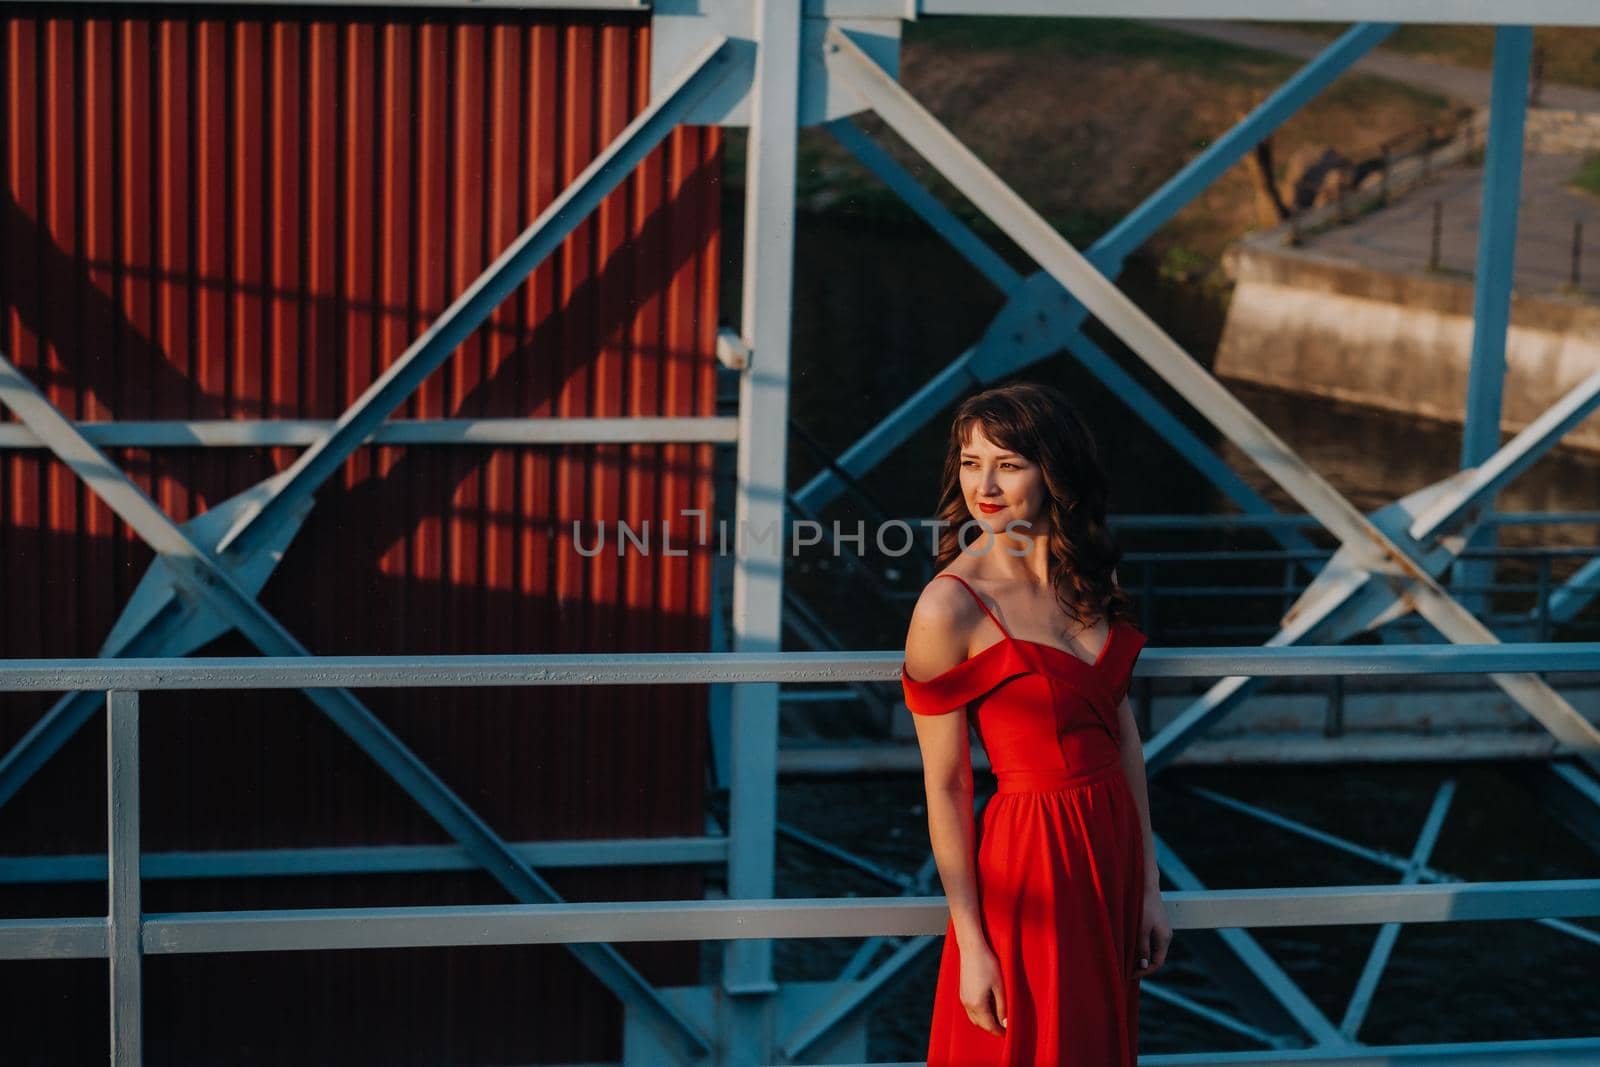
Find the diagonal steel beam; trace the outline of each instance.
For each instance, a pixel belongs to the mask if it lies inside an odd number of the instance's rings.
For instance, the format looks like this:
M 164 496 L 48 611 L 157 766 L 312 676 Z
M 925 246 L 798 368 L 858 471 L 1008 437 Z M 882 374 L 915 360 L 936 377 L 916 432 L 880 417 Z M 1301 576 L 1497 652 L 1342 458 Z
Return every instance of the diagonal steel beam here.
M 1392 23 L 1364 23 L 1353 27 L 1292 76 L 1230 130 L 1207 147 L 1090 248 L 1089 258 L 1109 276 L 1115 277 L 1128 255 L 1299 109 L 1396 29 Z M 859 130 L 846 120 L 830 125 L 829 130 L 1004 292 L 1011 293 L 1020 280 L 1000 258 Z M 858 478 L 881 461 L 966 387 L 974 375 L 966 366 L 976 355 L 971 348 L 935 380 L 892 413 L 840 457 L 840 464 Z M 823 471 L 801 489 L 799 497 L 812 509 L 824 508 L 844 487 L 831 472 Z M 1119 395 L 1145 398 L 1145 390 L 1135 382 L 1118 383 L 1102 378 Z M 1075 304 L 1065 336 L 1074 335 L 1086 312 Z M 1240 484 L 1218 486 L 1243 506 L 1250 496 L 1235 496 Z M 1153 412 L 1162 407 L 1151 398 L 1136 407 Z M 945 396 L 945 403 L 930 404 L 930 396 Z
M 1401 924 L 1390 922 L 1381 927 L 1359 977 L 1340 1025 L 1341 1033 L 1351 1040 L 1355 1040 L 1400 932 Z M 1400 885 L 1414 885 L 1420 880 L 1437 841 L 1456 790 L 1456 779 L 1450 778 L 1440 785 L 1418 837 L 1401 881 Z
M 1372 522 L 1402 542 L 1412 542 L 1420 564 L 1431 574 L 1439 576 L 1467 541 L 1464 536 L 1453 536 L 1476 519 L 1478 506 L 1550 450 L 1567 432 L 1600 405 L 1600 372 L 1596 372 L 1569 392 L 1477 468 L 1460 471 L 1372 513 Z M 1384 589 L 1368 586 L 1365 573 L 1348 571 L 1351 549 L 1341 548 L 1291 609 L 1283 631 L 1267 644 L 1295 644 L 1310 639 L 1293 621 L 1310 608 L 1333 624 L 1319 639 L 1338 642 L 1360 630 L 1376 628 L 1405 608 Z M 1230 711 L 1257 687 L 1245 680 L 1231 678 L 1220 681 L 1155 737 L 1145 749 L 1152 774 L 1164 767 L 1206 727 Z
M 265 655 L 305 657 L 311 654 L 246 592 L 226 569 L 202 549 L 67 419 L 4 355 L 0 353 L 0 403 L 9 408 L 128 525 L 161 556 L 180 593 L 231 623 Z M 387 727 L 346 689 L 314 688 L 302 692 L 414 799 L 520 902 L 553 903 L 562 899 Z M 662 998 L 638 972 L 609 945 L 571 945 L 570 950 L 617 996 L 640 1007 L 668 1040 L 692 1055 L 704 1055 L 711 1046 L 686 1016 Z
M 1269 647 L 1311 643 L 1339 643 L 1361 631 L 1377 628 L 1394 615 L 1398 604 L 1388 588 L 1371 582 L 1371 575 L 1356 566 L 1352 549 L 1340 547 L 1284 615 L 1280 631 L 1266 643 Z M 1240 676 L 1220 680 L 1151 739 L 1145 748 L 1148 773 L 1159 773 L 1207 728 L 1247 699 L 1259 686 L 1261 680 Z M 1414 514 L 1429 507 L 1469 478 L 1471 472 L 1458 472 L 1441 482 L 1423 487 L 1374 512 L 1371 520 L 1381 529 L 1402 530 Z M 1448 567 L 1465 539 L 1454 536 L 1441 540 L 1423 553 L 1419 562 L 1430 574 L 1438 575 Z
M 1254 977 L 1274 1003 L 1300 1026 L 1318 1045 L 1344 1047 L 1351 1044 L 1260 945 L 1246 929 L 1236 927 L 1207 931 L 1207 936 L 1215 937 Z M 1159 869 L 1178 890 L 1188 892 L 1204 891 L 1206 886 L 1160 836 L 1154 838 Z
M 1470 518 L 1470 513 L 1486 496 L 1494 494 L 1535 463 L 1569 431 L 1580 423 L 1600 405 L 1600 370 L 1596 370 L 1561 397 L 1509 441 L 1473 468 L 1469 480 L 1461 484 L 1456 492 L 1442 499 L 1418 515 L 1407 531 L 1415 541 L 1424 542 Z
M 1248 676 L 1234 676 L 1219 680 L 1144 745 L 1144 757 L 1147 773 L 1152 777 L 1164 770 L 1205 729 L 1244 701 L 1265 679 Z M 1264 644 L 1270 647 L 1286 646 L 1303 642 L 1320 633 L 1344 610 L 1351 597 L 1367 585 L 1368 576 L 1362 571 L 1325 570 L 1317 581 L 1326 583 L 1324 591 L 1314 598 L 1302 598 L 1301 610 L 1292 612 L 1282 629 Z
M 1404 874 L 1410 860 L 1384 850 L 1368 847 L 1281 814 L 1202 787 L 1186 786 L 1186 792 L 1268 824 Z M 1600 946 L 1600 934 L 1564 919 L 1538 918 L 1534 922 L 1591 945 Z M 1446 883 L 1462 882 L 1461 878 L 1425 864 L 1420 868 L 1420 881 Z M 1547 766 L 1552 774 L 1570 771 L 1558 762 Z M 1594 801 L 1600 805 L 1600 792 Z
M 348 409 L 324 437 L 301 454 L 290 468 L 287 483 L 264 504 L 241 517 L 219 542 L 219 554 L 226 560 L 248 555 L 302 499 L 310 497 L 399 408 L 429 374 L 439 366 L 622 181 L 733 68 L 733 51 L 727 38 L 718 36 L 696 55 L 672 81 L 501 254 Z
M 856 1016 L 878 995 L 888 988 L 891 981 L 919 958 L 929 948 L 943 941 L 938 935 L 924 935 L 906 939 L 887 959 L 862 980 L 841 983 L 830 998 L 818 1009 L 799 1022 L 779 1043 L 785 1062 L 796 1062 L 820 1040 L 835 1032 L 848 1021 Z
M 1453 599 L 1411 555 L 1341 495 L 1051 227 L 837 26 L 828 31 L 824 48 L 829 67 L 906 140 L 1105 325 L 1351 551 L 1354 564 L 1388 585 L 1394 599 L 1409 603 L 1449 640 L 1459 643 L 1499 643 L 1493 632 Z M 1491 674 L 1491 678 L 1551 733 L 1591 764 L 1600 769 L 1600 731 L 1536 675 Z
M 1081 332 L 1082 304 L 1057 305 L 1068 298 L 1047 274 L 1022 279 L 987 248 L 980 239 L 918 184 L 917 180 L 846 119 L 830 125 L 835 136 L 1013 298 L 977 347 L 968 350 L 946 372 L 845 456 L 841 465 L 863 464 L 862 445 L 881 452 L 886 444 L 873 438 L 892 433 L 893 420 L 913 410 L 918 424 L 972 382 L 989 380 L 983 369 L 999 358 L 990 351 L 1008 337 L 1015 346 L 1031 341 L 1030 349 L 1043 352 L 1063 343 L 1097 376 L 1247 512 L 1271 512 L 1269 504 Z M 1458 518 L 1482 493 L 1490 493 L 1523 470 L 1591 410 L 1600 396 L 1600 373 L 1583 383 L 1480 468 L 1477 478 L 1437 504 L 1454 508 L 1451 518 Z M 1247 697 L 1252 687 L 1242 679 L 1228 679 L 1187 712 L 1180 729 L 1213 721 Z M 1135 247 L 1149 232 L 1135 225 L 1124 225 L 1090 249 L 1089 258 L 1095 262 L 1097 250 Z M 1569 618 L 1588 600 L 1572 591 L 1592 577 L 1588 571 L 1551 595 Z M 1170 199 L 1185 183 L 1177 180 L 1152 200 Z M 1170 733 L 1156 745 L 1158 754 L 1178 737 Z M 827 473 L 814 478 L 808 490 L 821 489 Z M 1010 364 L 1039 357 L 1013 353 Z M 974 251 L 992 256 L 997 267 Z
M 708 44 L 575 180 L 441 316 L 295 465 L 183 525 L 218 556 L 220 565 L 254 593 L 259 590 L 311 504 L 312 494 L 343 462 L 487 316 L 666 135 L 696 102 L 726 75 L 732 65 L 725 37 Z M 230 627 L 208 615 L 202 601 L 176 602 L 160 547 L 158 557 L 102 649 L 100 655 L 184 655 Z M 10 798 L 98 709 L 104 695 L 86 691 L 59 700 L 0 761 L 0 805 Z
M 890 155 L 869 135 L 862 131 L 848 115 L 827 123 L 824 128 L 848 151 L 875 174 L 917 214 L 927 222 L 1000 291 L 1009 294 L 1022 285 L 1024 278 Z
M 912 939 L 895 946 L 892 954 L 864 978 L 860 977 L 883 944 L 892 943 L 891 939 L 879 936 L 866 939 L 834 979 L 840 990 L 811 1016 L 797 1024 L 780 1042 L 780 1048 L 789 1059 L 797 1059 L 820 1040 L 826 1037 L 889 986 L 887 981 L 916 958 L 926 944 L 939 939 L 938 935 L 928 935 L 927 939 Z M 937 865 L 931 851 L 916 872 L 900 885 L 900 896 L 925 895 L 937 877 Z M 980 819 L 991 795 L 974 800 L 974 819 Z
M 1283 1046 L 1281 1037 L 1175 991 L 1156 981 L 1147 978 L 1140 981 L 1140 992 L 1167 1003 L 1214 1025 L 1271 1048 Z
M 175 657 L 190 654 L 232 627 L 191 598 L 179 597 L 164 557 L 156 556 L 97 653 L 101 658 L 166 656 Z M 4 805 L 99 709 L 105 699 L 103 690 L 90 689 L 62 695 L 0 759 L 0 806 Z M 310 508 L 310 500 L 294 511 L 256 558 L 229 572 L 244 590 L 258 595 Z M 269 478 L 181 525 L 187 537 L 202 546 L 212 546 L 240 508 L 252 499 L 270 493 L 282 479 L 282 474 Z

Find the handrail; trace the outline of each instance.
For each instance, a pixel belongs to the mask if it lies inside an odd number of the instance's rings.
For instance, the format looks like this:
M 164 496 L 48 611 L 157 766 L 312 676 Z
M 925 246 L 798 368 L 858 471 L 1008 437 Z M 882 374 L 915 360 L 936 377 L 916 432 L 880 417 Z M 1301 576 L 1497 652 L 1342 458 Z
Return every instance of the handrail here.
M 903 658 L 901 652 L 645 653 L 311 657 L 213 657 L 101 659 L 0 659 L 0 692 L 10 691 L 274 689 L 696 684 L 700 683 L 898 681 Z M 1135 677 L 1358 676 L 1592 671 L 1600 669 L 1600 642 L 1532 642 L 1515 644 L 1380 645 L 1147 648 L 1134 667 Z
M 115 1067 L 142 1062 L 143 956 L 200 953 L 560 943 L 575 953 L 601 952 L 614 942 L 936 935 L 948 921 L 944 898 L 698 900 L 289 910 L 148 914 L 141 907 L 139 704 L 141 690 L 271 688 L 576 685 L 818 680 L 889 680 L 900 675 L 900 653 L 645 653 L 632 655 L 303 657 L 189 659 L 0 661 L 0 691 L 107 690 L 108 900 L 105 916 L 0 920 L 0 959 L 104 958 L 109 961 Z M 1600 878 L 1545 881 L 1182 891 L 1170 895 L 1170 914 L 1177 930 L 1600 916 Z M 1579 671 L 1600 668 L 1600 642 L 1517 645 L 1212 649 L 1149 649 L 1135 671 L 1146 676 L 1316 675 Z
M 144 915 L 141 952 L 150 955 L 382 948 L 834 938 L 931 935 L 945 932 L 949 909 L 943 896 L 877 898 L 795 898 L 776 900 L 712 900 L 205 911 Z M 1191 930 L 1519 920 L 1542 917 L 1583 918 L 1600 916 L 1600 878 L 1467 883 L 1232 889 L 1169 892 L 1162 894 L 1174 930 Z M 0 920 L 0 958 L 103 958 L 108 952 L 105 919 Z

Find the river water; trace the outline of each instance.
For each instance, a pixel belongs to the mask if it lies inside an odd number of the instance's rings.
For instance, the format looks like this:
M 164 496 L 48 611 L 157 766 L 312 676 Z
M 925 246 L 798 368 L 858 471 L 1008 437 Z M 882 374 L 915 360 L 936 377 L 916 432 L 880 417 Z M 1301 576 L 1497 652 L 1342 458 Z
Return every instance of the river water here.
M 1219 888 L 1397 882 L 1395 872 L 1218 807 L 1189 791 L 1197 786 L 1245 799 L 1364 845 L 1407 856 L 1440 782 L 1455 776 L 1459 789 L 1431 863 L 1466 880 L 1600 877 L 1600 857 L 1554 820 L 1497 764 L 1173 768 L 1151 785 L 1154 826 L 1207 886 Z M 803 430 L 836 455 L 976 338 L 1001 304 L 998 293 L 932 234 L 912 224 L 802 214 L 798 219 L 792 416 Z M 1372 1044 L 1589 1036 L 1600 1032 L 1600 948 L 1532 922 L 1417 925 L 1403 930 L 1358 1038 Z M 1302 397 L 1233 385 L 1234 392 L 1338 489 L 1367 510 L 1442 478 L 1456 467 L 1460 428 L 1378 414 Z M 1065 388 L 1090 422 L 1113 480 L 1112 513 L 1216 513 L 1231 509 L 1173 451 L 1070 358 L 1057 355 L 1024 373 Z M 783 780 L 778 817 L 903 872 L 914 871 L 928 854 L 920 778 L 914 774 Z M 1335 1026 L 1339 1025 L 1377 927 L 1261 930 L 1256 940 Z M 903 616 L 864 596 L 843 595 L 853 580 L 819 555 L 790 563 L 788 580 L 850 648 L 886 649 L 903 644 Z M 923 1054 L 939 946 L 936 941 L 872 1008 L 868 1058 L 909 1061 Z M 922 517 L 934 504 L 946 423 L 941 417 L 863 481 L 887 514 Z M 1136 262 L 1122 286 L 1192 352 L 1208 364 L 1222 321 L 1214 302 Z M 1502 510 L 1591 509 L 1600 504 L 1600 456 L 1561 453 L 1537 464 L 1498 499 Z M 1142 1000 L 1142 1051 L 1165 1052 L 1260 1048 L 1260 1043 L 1147 995 Z M 885 895 L 884 885 L 787 841 L 779 841 L 779 895 Z M 1202 627 L 1221 619 L 1272 624 L 1277 602 L 1186 600 L 1160 605 L 1162 627 Z M 830 979 L 859 943 L 794 941 L 776 946 L 777 973 L 785 979 Z M 857 708 L 792 707 L 784 713 L 786 735 L 840 739 L 870 728 Z M 1228 997 L 1207 977 L 1181 934 L 1160 982 L 1202 1003 L 1230 1011 Z M 1268 546 L 1258 534 L 1124 536 L 1124 550 Z M 1504 530 L 1501 544 L 1595 545 L 1594 527 Z M 737 308 L 740 208 L 730 196 L 724 307 Z M 1217 447 L 1250 482 L 1283 510 L 1300 510 L 1225 442 Z M 801 486 L 817 469 L 816 460 L 791 436 L 790 485 Z M 1191 581 L 1250 580 L 1256 570 L 1214 568 Z M 1169 405 L 1209 442 L 1218 436 L 1179 401 Z M 843 502 L 823 515 L 850 524 L 869 513 Z M 1125 353 L 1123 364 L 1170 401 L 1167 389 Z M 899 571 L 903 596 L 921 585 L 916 567 Z

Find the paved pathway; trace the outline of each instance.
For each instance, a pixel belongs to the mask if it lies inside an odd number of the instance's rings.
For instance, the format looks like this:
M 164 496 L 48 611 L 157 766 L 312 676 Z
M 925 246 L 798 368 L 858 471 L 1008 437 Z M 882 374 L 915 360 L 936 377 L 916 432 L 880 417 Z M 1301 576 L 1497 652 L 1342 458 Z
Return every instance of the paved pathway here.
M 1490 71 L 1431 62 L 1379 48 L 1359 60 L 1352 69 L 1434 91 L 1476 106 L 1488 105 L 1491 80 Z M 1184 33 L 1302 59 L 1311 59 L 1327 47 L 1329 40 L 1295 31 L 1224 20 L 1159 20 L 1156 24 Z M 1548 82 L 1542 87 L 1539 102 L 1543 108 L 1600 111 L 1600 91 Z
M 1429 269 L 1435 203 L 1440 211 L 1440 271 L 1468 280 L 1474 274 L 1482 192 L 1482 168 L 1461 166 L 1440 171 L 1432 180 L 1398 197 L 1388 207 L 1308 239 L 1305 248 L 1388 272 L 1417 273 Z M 1531 155 L 1525 156 L 1519 212 L 1514 288 L 1527 296 L 1567 291 L 1569 295 L 1600 296 L 1600 200 L 1568 188 L 1582 161 L 1573 156 Z M 1575 221 L 1583 223 L 1578 294 L 1570 291 Z
M 1390 272 L 1417 273 L 1430 269 L 1435 204 L 1441 217 L 1439 270 L 1469 281 L 1474 273 L 1482 194 L 1482 166 L 1445 168 L 1425 184 L 1398 197 L 1386 208 L 1308 239 L 1305 248 Z M 1600 200 L 1569 188 L 1582 160 L 1573 156 L 1527 154 L 1524 162 L 1514 283 L 1517 292 L 1532 295 L 1562 291 L 1595 299 L 1600 296 Z M 1378 49 L 1357 62 L 1356 70 L 1435 91 L 1473 105 L 1487 106 L 1491 77 L 1488 71 L 1430 62 Z M 1324 50 L 1328 40 L 1295 31 L 1220 20 L 1163 20 L 1160 24 L 1178 31 L 1307 60 Z M 1541 93 L 1541 106 L 1584 111 L 1600 111 L 1600 91 L 1546 83 Z M 1578 288 L 1571 287 L 1575 222 L 1582 225 Z

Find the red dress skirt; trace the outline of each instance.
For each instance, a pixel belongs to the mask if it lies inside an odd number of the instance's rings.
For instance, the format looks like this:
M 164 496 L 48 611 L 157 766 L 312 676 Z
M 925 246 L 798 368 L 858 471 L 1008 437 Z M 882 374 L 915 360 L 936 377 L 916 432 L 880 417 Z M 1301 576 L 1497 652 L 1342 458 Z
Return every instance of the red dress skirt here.
M 1120 763 L 1117 711 L 1128 689 L 1133 664 L 1147 639 L 1130 624 L 1115 622 L 1095 664 L 1062 649 L 1012 637 L 974 591 L 973 595 L 1005 637 L 932 680 L 918 682 L 901 670 L 906 704 L 916 714 L 943 714 L 967 707 L 974 718 L 999 786 L 978 827 L 976 879 L 984 933 L 998 960 L 1008 1012 L 1004 1037 L 990 1034 L 971 1023 L 959 998 L 960 954 L 951 923 L 946 929 L 935 996 L 927 1062 L 930 1067 L 1133 1067 L 1137 1057 L 1138 1001 L 1137 946 L 1144 888 L 1143 837 L 1138 812 Z

